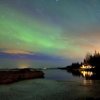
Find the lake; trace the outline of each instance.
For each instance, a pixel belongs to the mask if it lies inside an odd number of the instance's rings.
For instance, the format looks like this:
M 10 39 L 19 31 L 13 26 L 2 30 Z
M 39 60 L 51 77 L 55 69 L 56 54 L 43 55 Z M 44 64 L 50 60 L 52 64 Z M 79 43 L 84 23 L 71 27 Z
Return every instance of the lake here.
M 22 81 L 7 85 L 0 85 L 0 100 L 67 100 L 95 100 L 100 99 L 100 94 L 99 96 L 100 90 L 100 80 L 86 80 L 85 77 L 80 76 L 76 76 L 71 73 L 69 73 L 65 70 L 55 69 L 49 69 L 45 70 L 41 70 L 45 73 L 45 77 L 42 79 L 38 79 L 26 80 Z M 36 68 L 40 68 L 40 67 L 41 66 L 37 67 L 39 64 L 33 62 L 28 60 L 29 61 L 25 60 L 20 61 L 18 60 L 7 60 L 1 59 L 0 62 L 0 68 L 29 68 L 27 67 Z M 45 68 L 46 66 L 41 67 L 41 68 Z M 51 67 L 49 66 L 47 66 L 47 68 Z M 34 65 L 37 64 L 36 66 Z
M 58 66 L 55 66 L 53 67 L 52 64 L 48 64 L 51 63 L 49 61 L 47 62 L 35 60 L 23 59 L 0 59 L 0 68 L 3 69 L 19 68 L 37 68 L 35 69 L 44 68 L 48 68 L 52 67 L 52 68 L 56 68 Z M 81 77 L 76 77 L 72 75 L 72 74 L 67 72 L 66 70 L 54 69 L 48 69 L 46 70 L 42 70 L 45 74 L 45 79 L 56 80 L 64 80 L 71 81 L 75 80 L 76 81 L 80 81 L 84 79 Z
M 45 74 L 45 79 L 54 80 L 60 80 L 64 81 L 62 80 L 67 81 L 65 80 L 70 81 L 82 81 L 84 79 L 81 77 L 76 77 L 72 75 L 72 74 L 67 72 L 66 70 L 54 69 L 49 69 L 47 70 L 43 70 L 43 71 Z

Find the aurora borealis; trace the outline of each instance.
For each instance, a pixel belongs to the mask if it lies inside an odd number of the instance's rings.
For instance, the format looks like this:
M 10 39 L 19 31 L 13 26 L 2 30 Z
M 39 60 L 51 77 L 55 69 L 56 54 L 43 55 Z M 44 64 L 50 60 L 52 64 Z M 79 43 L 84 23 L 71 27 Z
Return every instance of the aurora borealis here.
M 99 47 L 100 39 L 99 41 L 100 35 L 100 0 L 0 0 L 0 52 L 14 54 L 33 54 L 31 55 L 37 54 L 48 55 L 48 56 L 57 58 L 58 57 L 64 59 L 73 59 L 70 61 L 77 60 L 83 59 L 87 52 L 93 52 L 96 50 L 100 51 L 100 45 Z

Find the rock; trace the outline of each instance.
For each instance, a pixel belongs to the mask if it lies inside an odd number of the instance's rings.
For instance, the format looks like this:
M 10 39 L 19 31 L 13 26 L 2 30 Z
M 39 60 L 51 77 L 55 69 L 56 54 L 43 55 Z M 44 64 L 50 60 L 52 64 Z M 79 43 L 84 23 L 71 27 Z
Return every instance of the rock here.
M 0 84 L 6 84 L 11 83 L 22 80 L 29 79 L 39 78 L 43 78 L 44 77 L 44 73 L 41 71 L 39 71 L 34 69 L 27 68 L 23 69 L 14 69 L 4 70 L 0 70 Z

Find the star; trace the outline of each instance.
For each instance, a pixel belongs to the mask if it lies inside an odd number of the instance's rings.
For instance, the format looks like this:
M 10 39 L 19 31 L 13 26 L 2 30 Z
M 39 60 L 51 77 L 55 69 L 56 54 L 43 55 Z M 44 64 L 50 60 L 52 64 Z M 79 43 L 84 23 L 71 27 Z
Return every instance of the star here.
M 57 3 L 59 0 L 56 0 Z

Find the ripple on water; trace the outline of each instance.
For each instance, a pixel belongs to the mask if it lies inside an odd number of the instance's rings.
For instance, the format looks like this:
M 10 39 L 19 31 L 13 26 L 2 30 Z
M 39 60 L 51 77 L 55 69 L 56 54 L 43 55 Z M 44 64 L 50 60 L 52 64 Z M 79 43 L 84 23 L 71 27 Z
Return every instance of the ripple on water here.
M 0 88 L 0 100 L 67 100 L 65 99 L 70 100 L 75 100 L 75 99 L 77 100 L 81 98 L 81 100 L 86 100 L 83 98 L 94 98 L 93 96 L 93 92 L 95 91 L 90 92 L 89 89 L 92 87 L 88 87 L 80 86 L 81 83 L 75 82 L 70 82 L 60 81 L 56 81 L 41 79 L 34 79 L 36 80 L 31 80 L 19 82 L 13 84 L 7 85 L 1 85 Z

